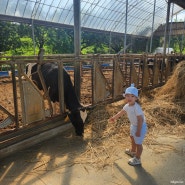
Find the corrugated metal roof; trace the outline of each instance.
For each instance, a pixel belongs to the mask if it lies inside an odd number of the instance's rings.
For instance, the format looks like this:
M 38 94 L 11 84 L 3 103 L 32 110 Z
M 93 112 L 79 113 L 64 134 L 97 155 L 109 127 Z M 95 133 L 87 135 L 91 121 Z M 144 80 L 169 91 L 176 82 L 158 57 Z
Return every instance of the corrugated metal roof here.
M 24 19 L 31 19 L 35 20 L 44 21 L 47 23 L 55 23 L 72 26 L 74 25 L 73 10 L 73 0 L 0 0 L 0 20 L 3 15 Z M 125 33 L 126 15 L 126 0 L 81 0 L 81 25 L 83 28 L 94 29 L 104 31 L 114 32 L 121 33 Z M 156 2 L 155 9 L 154 30 L 158 28 L 161 24 L 165 23 L 166 19 L 167 9 L 167 4 L 166 0 L 128 0 L 127 33 L 128 34 L 144 36 L 150 36 L 152 32 L 152 26 L 154 7 L 154 2 Z M 179 5 L 174 5 L 173 13 L 175 14 L 183 9 Z

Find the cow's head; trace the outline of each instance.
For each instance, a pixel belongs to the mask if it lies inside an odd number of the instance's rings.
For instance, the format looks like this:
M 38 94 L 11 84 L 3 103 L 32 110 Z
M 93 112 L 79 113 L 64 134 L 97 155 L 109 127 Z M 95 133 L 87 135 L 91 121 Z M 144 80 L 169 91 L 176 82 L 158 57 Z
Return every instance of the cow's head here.
M 87 117 L 87 113 L 86 109 L 77 109 L 79 110 L 70 111 L 68 114 L 69 118 L 75 129 L 76 135 L 81 136 L 83 136 L 84 130 L 84 124 Z

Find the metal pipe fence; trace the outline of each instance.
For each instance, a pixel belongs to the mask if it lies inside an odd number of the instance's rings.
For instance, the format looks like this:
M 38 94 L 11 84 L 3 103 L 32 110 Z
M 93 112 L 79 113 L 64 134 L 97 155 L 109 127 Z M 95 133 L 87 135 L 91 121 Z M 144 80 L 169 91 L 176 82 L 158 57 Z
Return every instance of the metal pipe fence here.
M 80 63 L 80 84 L 77 85 L 80 87 L 80 102 L 87 107 L 92 107 L 102 103 L 114 102 L 120 99 L 126 87 L 130 86 L 133 82 L 138 89 L 143 91 L 164 85 L 163 84 L 167 81 L 169 76 L 171 75 L 176 64 L 185 58 L 185 56 L 176 54 L 167 55 L 157 54 L 159 55 L 136 54 L 104 55 L 99 54 L 95 55 L 81 55 L 78 60 Z M 37 87 L 26 74 L 25 70 L 27 63 L 40 63 L 41 65 L 48 62 L 57 62 L 60 70 L 60 72 L 62 67 L 67 71 L 74 85 L 75 55 L 46 55 L 40 60 L 38 60 L 38 56 L 11 56 L 13 57 L 3 56 L 0 57 L 0 69 L 4 69 L 4 66 L 11 71 L 5 75 L 0 76 L 0 125 L 0 136 L 7 132 L 14 130 L 18 130 L 28 126 L 28 125 L 34 127 L 37 121 L 44 122 L 54 117 L 64 115 L 65 113 L 65 107 L 63 99 L 63 94 L 60 98 L 56 114 L 53 114 L 53 109 L 50 105 L 49 100 L 44 97 L 45 93 L 40 91 Z M 62 93 L 63 83 L 60 82 L 59 89 L 61 95 Z M 60 74 L 60 78 L 62 78 L 62 74 Z

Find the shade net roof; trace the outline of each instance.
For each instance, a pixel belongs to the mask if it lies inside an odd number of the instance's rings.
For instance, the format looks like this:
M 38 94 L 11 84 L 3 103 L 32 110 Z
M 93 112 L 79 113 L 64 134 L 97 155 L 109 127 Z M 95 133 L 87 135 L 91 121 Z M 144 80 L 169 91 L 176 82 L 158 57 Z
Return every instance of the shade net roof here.
M 126 0 L 81 0 L 81 27 L 90 29 L 97 30 L 119 33 L 125 33 L 134 35 L 145 36 L 150 36 L 152 33 L 152 25 L 153 27 L 153 31 L 166 22 L 167 6 L 166 0 L 128 0 L 128 5 Z M 0 18 L 5 15 L 7 16 L 23 18 L 21 20 L 28 19 L 44 21 L 47 23 L 57 23 L 63 25 L 74 26 L 73 0 L 0 0 Z M 172 3 L 170 17 L 172 14 L 176 14 L 182 10 L 182 7 Z M 126 15 L 126 3 L 128 12 Z

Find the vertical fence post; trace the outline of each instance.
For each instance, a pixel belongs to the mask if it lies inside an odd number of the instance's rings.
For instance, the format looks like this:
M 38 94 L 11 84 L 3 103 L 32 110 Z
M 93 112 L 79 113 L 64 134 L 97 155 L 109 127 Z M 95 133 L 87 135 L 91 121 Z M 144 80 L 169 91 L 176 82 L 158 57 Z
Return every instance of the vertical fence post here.
M 80 0 L 73 0 L 74 17 L 74 46 L 75 56 L 75 60 L 74 77 L 74 84 L 76 93 L 78 98 L 80 99 L 80 88 L 81 80 L 80 75 L 81 77 L 80 70 L 80 63 L 79 56 L 81 52 L 81 19 L 80 12 L 81 7 L 80 4 Z
M 13 61 L 11 61 L 11 67 L 12 77 L 13 89 L 13 93 L 14 105 L 15 119 L 16 129 L 20 128 L 19 127 L 19 122 L 18 113 L 18 109 L 17 94 L 16 82 L 15 73 L 15 63 L 14 65 Z

